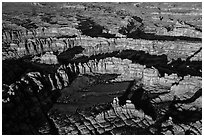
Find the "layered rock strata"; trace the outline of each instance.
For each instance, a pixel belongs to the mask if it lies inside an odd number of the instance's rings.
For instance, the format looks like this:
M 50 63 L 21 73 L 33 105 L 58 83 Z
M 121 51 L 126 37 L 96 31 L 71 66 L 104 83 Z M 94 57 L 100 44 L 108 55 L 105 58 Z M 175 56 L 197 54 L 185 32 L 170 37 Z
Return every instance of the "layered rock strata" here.
M 10 43 L 9 48 L 12 50 L 8 52 L 3 50 L 3 59 L 16 57 L 18 58 L 27 55 L 34 55 L 46 52 L 47 51 L 55 51 L 62 52 L 69 48 L 71 48 L 75 46 L 81 46 L 85 49 L 82 54 L 82 55 L 87 56 L 96 55 L 100 53 L 107 53 L 115 51 L 130 49 L 133 50 L 139 50 L 144 51 L 152 55 L 160 55 L 164 54 L 167 55 L 169 62 L 173 59 L 181 58 L 182 60 L 186 60 L 189 56 L 194 55 L 195 52 L 199 51 L 192 59 L 191 57 L 191 61 L 200 61 L 202 56 L 201 53 L 202 45 L 201 47 L 201 42 L 196 42 L 177 41 L 179 42 L 169 41 L 146 40 L 140 39 L 136 40 L 128 38 L 113 39 L 97 38 L 84 37 L 68 38 L 60 38 L 58 39 L 49 37 L 47 38 L 37 38 L 28 40 L 22 43 L 19 43 L 19 45 L 12 43 Z
M 71 66 L 64 67 L 66 68 L 60 67 L 52 73 L 30 72 L 21 77 L 21 79 L 10 85 L 3 84 L 3 89 L 2 98 L 3 106 L 3 134 L 56 134 L 55 129 L 52 123 L 47 116 L 47 112 L 52 106 L 55 101 L 60 94 L 59 90 L 69 85 L 74 76 L 78 74 L 72 70 Z M 41 127 L 46 127 L 47 131 L 41 131 Z M 19 122 L 22 126 L 17 126 Z M 11 124 L 14 126 L 10 129 Z
M 202 9 L 199 3 L 104 3 L 57 3 L 53 4 L 49 3 L 3 3 L 2 46 L 3 73 L 2 108 L 3 134 L 85 134 L 192 134 L 202 134 L 202 51 Z
M 129 128 L 138 129 L 144 132 L 146 128 L 152 124 L 154 122 L 151 117 L 145 115 L 143 111 L 141 109 L 140 111 L 136 110 L 134 106 L 128 99 L 126 105 L 122 106 L 123 107 L 119 106 L 118 102 L 118 98 L 114 98 L 114 99 L 109 109 L 97 114 L 90 113 L 87 111 L 83 111 L 75 113 L 77 114 L 72 115 L 60 114 L 54 111 L 49 114 L 51 118 L 54 122 L 57 128 L 58 128 L 59 134 L 71 134 L 69 135 L 77 134 L 81 134 L 85 135 L 90 134 L 124 134 L 123 131 L 117 129 L 127 126 L 131 126 Z M 63 121 L 59 121 L 58 119 L 63 119 Z

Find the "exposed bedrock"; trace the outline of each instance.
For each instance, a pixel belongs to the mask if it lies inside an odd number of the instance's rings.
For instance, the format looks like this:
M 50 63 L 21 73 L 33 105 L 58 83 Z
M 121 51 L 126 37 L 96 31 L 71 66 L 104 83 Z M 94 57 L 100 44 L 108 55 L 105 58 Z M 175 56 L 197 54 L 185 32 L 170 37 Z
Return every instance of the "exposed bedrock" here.
M 55 69 L 51 67 L 47 67 L 41 68 L 41 71 L 33 72 L 29 72 L 21 76 L 17 81 L 10 85 L 3 84 L 3 134 L 58 134 L 52 122 L 47 116 L 47 112 L 52 106 L 61 93 L 60 94 L 60 89 L 61 89 L 69 85 L 70 82 L 78 75 L 77 71 L 73 69 L 71 64 L 68 66 L 61 66 Z M 46 72 L 42 69 L 53 69 Z M 44 126 L 46 130 L 40 129 Z M 22 124 L 18 127 L 19 122 Z M 14 126 L 11 128 L 10 126 Z
M 73 44 L 73 39 L 82 39 L 81 42 L 86 41 L 93 44 L 80 44 L 84 46 L 97 46 L 101 45 L 103 47 L 107 44 L 114 49 L 114 44 L 118 48 L 137 48 L 137 50 L 144 50 L 156 54 L 170 54 L 177 58 L 177 56 L 182 56 L 183 59 L 199 49 L 198 44 L 201 48 L 202 26 L 202 10 L 199 3 L 180 4 L 164 3 L 141 3 L 137 4 L 133 3 L 128 4 L 117 4 L 117 6 L 112 6 L 106 3 L 100 4 L 81 3 L 76 6 L 70 6 L 69 4 L 74 5 L 71 3 L 67 4 L 63 4 L 56 7 L 53 5 L 46 4 L 43 6 L 26 4 L 25 8 L 30 6 L 30 10 L 27 15 L 21 14 L 13 16 L 10 12 L 10 8 L 3 12 L 3 24 L 2 35 L 3 45 L 9 47 L 14 47 L 10 49 L 10 53 L 5 53 L 6 58 L 12 58 L 18 56 L 11 52 L 13 48 L 21 56 L 31 54 L 35 54 L 35 52 L 41 52 L 42 49 L 47 51 L 54 50 L 61 50 L 61 46 L 66 48 L 68 46 Z M 22 4 L 17 5 L 13 3 L 3 3 L 9 7 L 18 7 Z M 54 11 L 50 11 L 49 7 L 53 7 Z M 185 50 L 194 50 L 189 52 L 185 53 Z M 201 57 L 201 53 L 200 53 L 196 60 Z M 140 39 L 132 39 L 136 37 Z M 125 38 L 127 37 L 134 37 L 132 38 Z M 72 38 L 71 42 L 68 41 Z M 83 40 L 84 36 L 86 40 Z M 78 40 L 76 40 L 75 46 L 76 44 Z M 34 13 L 30 15 L 33 11 Z
M 179 91 L 177 91 L 174 89 L 167 89 L 163 87 L 155 87 L 150 90 L 145 89 L 141 86 L 141 82 L 136 80 L 132 82 L 122 96 L 118 98 L 114 98 L 113 103 L 108 103 L 97 105 L 92 108 L 84 109 L 80 104 L 78 99 L 74 105 L 68 105 L 74 101 L 69 98 L 65 99 L 69 102 L 63 106 L 59 104 L 55 107 L 50 110 L 49 115 L 55 124 L 60 134 L 130 134 L 128 128 L 134 129 L 134 134 L 165 134 L 165 132 L 170 132 L 169 134 L 200 134 L 201 120 L 201 102 L 198 101 L 202 94 L 191 96 L 188 94 L 196 94 L 202 90 L 200 88 L 201 80 L 200 83 L 194 83 L 196 88 L 192 89 L 196 92 L 191 92 L 190 85 L 185 85 L 188 87 L 187 92 L 177 95 Z M 190 104 L 192 109 L 177 106 L 180 102 L 184 106 Z M 91 102 L 85 94 L 84 98 L 85 98 L 86 105 Z M 181 85 L 187 81 L 194 78 L 187 78 L 178 85 Z M 94 95 L 92 92 L 92 96 L 98 96 L 96 90 Z M 76 99 L 81 98 L 78 93 Z M 181 130 L 177 128 L 178 126 L 182 128 Z M 194 127 L 195 124 L 199 127 Z M 185 99 L 180 99 L 184 97 L 185 95 Z M 194 106 L 192 104 L 195 100 Z M 74 110 L 72 113 L 70 109 Z M 157 89 L 157 92 L 153 91 Z M 78 102 L 79 104 L 78 108 L 77 106 Z M 184 119 L 188 118 L 188 120 Z M 170 125 L 170 127 L 166 127 Z M 175 132 L 171 132 L 172 130 Z
M 145 133 L 147 127 L 154 123 L 154 122 L 151 117 L 145 115 L 143 111 L 141 109 L 140 111 L 136 110 L 133 104 L 129 101 L 127 101 L 126 105 L 125 105 L 121 107 L 118 103 L 118 99 L 114 97 L 114 101 L 113 101 L 110 106 L 104 105 L 100 105 L 95 107 L 104 111 L 100 112 L 95 111 L 95 113 L 94 114 L 94 109 L 91 109 L 92 114 L 88 111 L 77 111 L 74 115 L 60 114 L 54 110 L 51 112 L 49 114 L 51 118 L 54 122 L 59 132 L 59 134 L 84 134 L 82 135 L 91 134 L 128 134 L 128 132 L 126 133 L 122 130 L 118 130 L 127 126 L 130 126 L 130 128 L 135 129 L 135 134 L 140 134 Z M 57 119 L 61 119 L 60 121 Z
M 92 56 L 81 63 L 74 59 L 74 58 L 63 65 L 56 64 L 55 66 L 49 65 L 49 63 L 43 63 L 27 62 L 28 66 L 32 66 L 28 72 L 23 74 L 17 82 L 8 86 L 4 86 L 4 97 L 3 101 L 5 109 L 3 109 L 4 112 L 11 111 L 15 106 L 17 113 L 22 109 L 17 107 L 13 103 L 17 99 L 19 103 L 23 104 L 21 108 L 31 115 L 23 116 L 30 120 L 27 121 L 22 128 L 15 131 L 11 130 L 7 130 L 11 134 L 20 134 L 25 131 L 24 126 L 28 124 L 32 130 L 28 129 L 25 133 L 34 134 L 38 133 L 43 134 L 66 134 L 60 131 L 63 129 L 58 127 L 54 120 L 54 124 L 46 114 L 51 107 L 51 112 L 57 108 L 59 112 L 67 110 L 67 114 L 73 114 L 79 109 L 83 110 L 88 107 L 90 107 L 96 103 L 93 98 L 97 99 L 100 103 L 109 103 L 115 97 L 119 97 L 119 104 L 123 106 L 127 99 L 131 100 L 137 110 L 143 110 L 145 115 L 146 115 L 154 120 L 153 125 L 157 125 L 157 120 L 164 119 L 168 116 L 172 118 L 175 123 L 189 117 L 188 115 L 192 115 L 191 113 L 195 112 L 196 119 L 191 122 L 195 122 L 200 121 L 201 105 L 201 81 L 200 73 L 189 73 L 193 76 L 185 76 L 182 72 L 180 77 L 179 75 L 180 69 L 173 71 L 173 69 L 164 69 L 164 75 L 160 74 L 159 63 L 156 67 L 152 62 L 153 60 L 161 61 L 160 64 L 167 65 L 167 60 L 164 55 L 160 56 L 155 56 L 140 52 L 130 50 L 112 53 L 109 55 L 117 57 L 105 57 L 110 54 Z M 102 85 L 98 86 L 104 90 L 96 92 L 96 89 L 90 89 L 96 85 L 97 85 L 96 78 L 93 77 L 94 73 L 99 74 L 116 74 L 108 81 L 130 81 L 136 79 L 140 81 L 143 86 L 141 91 L 137 90 L 136 93 L 130 93 L 124 89 L 115 89 L 114 86 Z M 137 128 L 138 134 L 142 133 L 153 134 L 161 134 L 164 132 L 156 126 L 149 131 L 147 127 L 141 128 L 142 127 Z M 36 105 L 27 109 L 25 102 L 20 101 L 25 97 L 34 101 Z M 37 122 L 32 124 L 33 117 L 39 117 L 43 118 L 42 123 Z M 122 131 L 117 128 L 111 131 L 111 134 L 118 134 Z M 94 134 L 109 134 L 110 132 L 104 132 L 103 130 L 95 133 L 87 132 Z M 79 73 L 84 74 L 89 74 L 89 76 L 75 78 Z M 191 130 L 191 126 L 182 131 L 182 135 Z M 57 99 L 56 93 L 58 96 L 62 94 L 58 101 L 58 105 L 53 105 Z M 187 117 L 179 117 L 177 116 L 183 113 L 187 113 Z M 3 115 L 4 119 L 9 119 L 9 115 Z M 103 89 L 102 86 L 109 87 L 109 90 Z M 33 114 L 31 108 L 38 110 Z M 137 88 L 137 81 L 132 86 Z M 184 60 L 184 65 L 183 69 L 187 68 Z M 16 120 L 10 119 L 10 124 Z M 81 107 L 84 102 L 85 100 L 87 104 Z M 124 134 L 129 130 L 124 128 L 125 129 Z M 4 124 L 5 130 L 8 125 Z M 135 55 L 136 62 L 133 61 Z M 122 86 L 127 87 L 127 83 Z M 152 61 L 145 60 L 149 58 Z M 21 61 L 25 64 L 26 64 L 26 61 Z M 169 70 L 173 72 L 168 74 Z M 121 82 L 117 86 L 122 85 Z M 62 92 L 58 90 L 63 89 Z M 82 134 L 86 133 L 76 132 Z M 178 66 L 183 64 L 179 63 Z M 132 61 L 126 58 L 132 59 Z M 190 60 L 188 63 L 192 63 Z M 50 53 L 49 55 L 54 55 Z M 38 72 L 33 72 L 35 70 Z M 129 126 L 125 124 L 124 126 Z M 6 135 L 6 130 L 4 132 Z
M 201 76 L 201 70 L 202 62 L 200 61 L 182 61 L 181 59 L 173 60 L 170 62 L 168 62 L 167 57 L 164 55 L 151 55 L 142 51 L 126 50 L 119 52 L 114 52 L 106 54 L 101 54 L 94 56 L 89 57 L 91 58 L 81 57 L 77 59 L 73 59 L 74 62 L 81 62 L 80 64 L 80 68 L 82 68 L 82 72 L 87 70 L 90 71 L 97 72 L 97 70 L 102 72 L 107 70 L 107 72 L 114 73 L 125 73 L 124 67 L 125 68 L 126 67 L 127 72 L 132 67 L 133 72 L 135 70 L 133 69 L 136 64 L 140 64 L 148 68 L 155 67 L 159 72 L 161 76 L 164 76 L 165 72 L 167 74 L 177 73 L 177 75 L 181 76 L 190 75 L 197 76 Z
M 179 58 L 175 60 L 168 61 L 167 56 L 165 55 L 152 55 L 143 51 L 129 50 L 125 50 L 106 53 L 88 56 L 75 56 L 81 54 L 84 48 L 80 46 L 76 46 L 66 50 L 58 55 L 56 52 L 47 52 L 44 54 L 33 57 L 34 56 L 29 56 L 15 60 L 3 60 L 3 74 L 9 74 L 9 77 L 3 77 L 3 81 L 6 82 L 6 79 L 10 79 L 11 76 L 15 82 L 15 77 L 19 77 L 23 73 L 25 73 L 25 70 L 34 70 L 29 64 L 23 60 L 31 60 L 31 62 L 37 62 L 41 64 L 54 64 L 56 65 L 73 63 L 79 68 L 81 73 L 89 72 L 106 73 L 126 73 L 126 71 L 123 71 L 124 69 L 129 70 L 136 71 L 134 68 L 136 67 L 134 63 L 144 65 L 148 68 L 151 67 L 155 67 L 159 72 L 162 77 L 165 73 L 169 75 L 175 73 L 180 76 L 190 75 L 199 76 L 201 75 L 201 67 L 202 61 L 189 61 L 197 54 L 187 57 L 187 60 L 182 60 Z M 15 69 L 9 69 L 12 67 L 12 63 L 16 65 Z M 119 59 L 122 58 L 123 60 Z M 137 71 L 140 73 L 142 72 Z
M 74 38 L 59 38 L 55 37 L 27 39 L 23 42 L 17 43 L 18 44 L 12 43 L 3 43 L 7 48 L 3 49 L 3 59 L 12 58 L 19 58 L 26 55 L 35 55 L 44 53 L 48 51 L 56 52 L 57 51 L 60 53 L 70 48 L 77 46 L 82 46 L 84 49 L 82 55 L 88 56 L 95 55 L 101 53 L 107 53 L 115 51 L 130 49 L 133 50 L 139 50 L 144 51 L 152 55 L 159 55 L 166 54 L 169 61 L 173 59 L 181 58 L 182 60 L 186 60 L 190 55 L 194 56 L 189 60 L 200 61 L 201 59 L 201 48 L 202 50 L 201 42 L 192 42 L 182 41 L 174 42 L 176 41 L 147 40 L 141 39 L 119 38 L 115 39 L 115 38 L 110 39 L 100 38 L 94 38 L 81 36 Z M 80 54 L 77 56 L 81 56 Z
M 5 11 L 3 9 L 2 36 L 2 134 L 43 134 L 78 135 L 95 134 L 99 135 L 138 134 L 157 134 L 182 135 L 193 134 L 198 135 L 202 134 L 202 28 L 202 3 L 76 3 L 9 3 L 3 3 Z

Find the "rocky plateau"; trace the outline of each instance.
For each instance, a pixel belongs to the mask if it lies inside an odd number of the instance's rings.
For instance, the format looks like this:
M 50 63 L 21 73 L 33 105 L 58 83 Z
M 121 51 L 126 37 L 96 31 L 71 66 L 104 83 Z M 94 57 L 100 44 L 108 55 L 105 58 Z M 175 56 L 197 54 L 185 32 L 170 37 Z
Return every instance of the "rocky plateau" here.
M 65 3 L 59 2 L 54 3 L 48 2 L 24 2 L 20 3 L 10 2 L 2 2 L 2 135 L 9 135 L 89 135 L 187 135 L 202 135 L 202 3 L 196 2 L 159 2 L 134 2 L 91 2 L 69 2 Z

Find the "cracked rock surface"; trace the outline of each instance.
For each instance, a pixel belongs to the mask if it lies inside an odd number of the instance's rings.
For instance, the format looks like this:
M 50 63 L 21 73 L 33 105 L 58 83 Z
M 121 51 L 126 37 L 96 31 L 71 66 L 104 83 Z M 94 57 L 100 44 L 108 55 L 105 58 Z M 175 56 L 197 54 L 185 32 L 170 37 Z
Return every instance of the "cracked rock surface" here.
M 196 2 L 186 3 L 182 2 L 178 3 L 158 2 L 151 3 L 145 2 L 137 3 L 129 2 L 107 3 L 94 2 L 80 3 L 75 2 L 63 3 L 36 2 L 26 3 L 3 2 L 2 7 L 2 135 L 20 135 L 24 134 L 47 135 L 135 135 L 202 135 L 202 3 Z

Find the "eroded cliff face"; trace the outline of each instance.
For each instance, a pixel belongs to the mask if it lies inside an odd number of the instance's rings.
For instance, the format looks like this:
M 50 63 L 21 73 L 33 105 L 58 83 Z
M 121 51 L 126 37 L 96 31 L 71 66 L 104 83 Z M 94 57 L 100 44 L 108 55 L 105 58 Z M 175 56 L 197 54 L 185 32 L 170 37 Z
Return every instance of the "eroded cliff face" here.
M 2 53 L 2 118 L 3 122 L 2 127 L 3 134 L 119 134 L 202 134 L 202 28 L 202 10 L 199 3 L 104 3 L 58 3 L 54 4 L 48 3 L 3 3 Z M 11 11 L 7 7 L 25 7 L 15 13 L 15 8 Z M 16 14 L 18 12 L 23 14 Z

